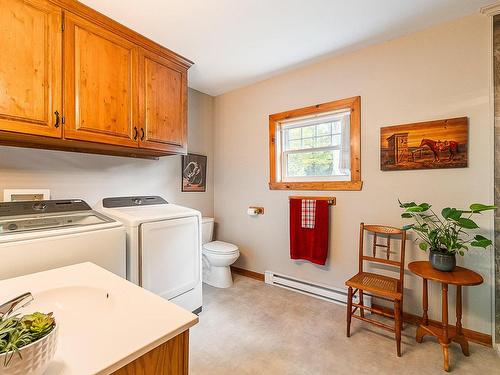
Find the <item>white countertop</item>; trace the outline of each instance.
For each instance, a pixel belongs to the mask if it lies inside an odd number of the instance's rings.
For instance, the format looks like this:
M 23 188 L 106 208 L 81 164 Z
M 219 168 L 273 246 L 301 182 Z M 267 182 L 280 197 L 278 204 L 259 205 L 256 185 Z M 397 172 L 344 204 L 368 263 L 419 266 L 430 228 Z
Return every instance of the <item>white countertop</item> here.
M 181 333 L 197 323 L 199 317 L 150 292 L 135 285 L 92 263 L 88 262 L 6 280 L 0 281 L 1 303 L 28 291 L 33 294 L 35 300 L 21 311 L 25 313 L 37 311 L 46 312 L 53 312 L 59 329 L 57 350 L 54 358 L 44 375 L 88 375 L 92 374 L 107 375 L 133 361 L 149 351 Z

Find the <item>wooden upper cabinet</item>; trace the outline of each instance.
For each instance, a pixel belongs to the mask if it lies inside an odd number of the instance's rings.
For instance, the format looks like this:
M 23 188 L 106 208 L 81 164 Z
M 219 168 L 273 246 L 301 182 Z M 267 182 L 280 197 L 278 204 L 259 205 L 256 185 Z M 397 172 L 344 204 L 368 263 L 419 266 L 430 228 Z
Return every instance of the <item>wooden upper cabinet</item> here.
M 187 69 L 148 51 L 141 49 L 139 60 L 139 78 L 140 147 L 164 151 L 177 152 L 186 152 L 187 148 Z
M 64 137 L 70 139 L 96 142 L 133 147 L 138 147 L 138 92 L 137 88 L 138 76 L 138 48 L 135 44 L 124 38 L 82 18 L 70 13 L 65 13 L 64 47 L 65 85 L 65 114 Z
M 192 62 L 75 0 L 0 0 L 0 136 L 0 144 L 5 145 L 98 153 L 149 158 L 187 152 L 187 72 Z
M 2 54 L 0 64 L 0 131 L 13 132 L 54 137 L 61 137 L 61 124 L 57 120 L 62 112 L 61 98 L 62 82 L 62 9 L 42 0 L 0 0 L 0 50 Z

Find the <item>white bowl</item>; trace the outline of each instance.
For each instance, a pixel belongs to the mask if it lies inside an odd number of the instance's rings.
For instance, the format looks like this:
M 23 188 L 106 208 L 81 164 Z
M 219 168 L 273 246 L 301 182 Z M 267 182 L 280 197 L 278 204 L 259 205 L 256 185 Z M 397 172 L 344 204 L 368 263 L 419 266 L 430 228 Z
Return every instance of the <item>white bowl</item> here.
M 52 331 L 41 339 L 26 346 L 21 348 L 20 351 L 22 358 L 15 352 L 8 366 L 4 367 L 5 356 L 10 356 L 11 353 L 0 354 L 0 375 L 41 375 L 47 368 L 55 353 L 57 344 L 57 333 L 58 327 L 57 324 Z

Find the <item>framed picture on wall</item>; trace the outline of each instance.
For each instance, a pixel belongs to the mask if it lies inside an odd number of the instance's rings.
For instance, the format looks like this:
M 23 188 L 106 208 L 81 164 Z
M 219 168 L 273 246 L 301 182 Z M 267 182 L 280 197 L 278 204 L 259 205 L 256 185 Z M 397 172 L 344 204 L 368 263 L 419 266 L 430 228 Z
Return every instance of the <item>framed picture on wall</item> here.
M 181 192 L 206 192 L 206 180 L 207 160 L 207 156 L 195 154 L 188 154 L 182 156 L 182 181 Z
M 404 170 L 425 169 L 462 168 L 468 166 L 468 117 L 457 118 L 385 127 L 381 128 L 380 137 L 380 163 L 382 171 Z

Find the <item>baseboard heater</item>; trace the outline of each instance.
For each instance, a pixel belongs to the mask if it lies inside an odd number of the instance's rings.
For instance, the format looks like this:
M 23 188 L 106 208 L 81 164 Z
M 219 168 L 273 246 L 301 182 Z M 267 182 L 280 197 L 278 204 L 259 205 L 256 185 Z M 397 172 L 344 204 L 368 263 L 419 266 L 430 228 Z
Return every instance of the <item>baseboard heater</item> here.
M 335 288 L 330 286 L 314 283 L 296 278 L 275 273 L 271 271 L 265 271 L 265 283 L 277 286 L 327 301 L 346 306 L 347 302 L 347 288 Z M 366 295 L 365 294 L 363 302 L 365 306 L 371 307 L 371 297 Z M 357 293 L 352 302 L 359 303 L 358 295 Z

